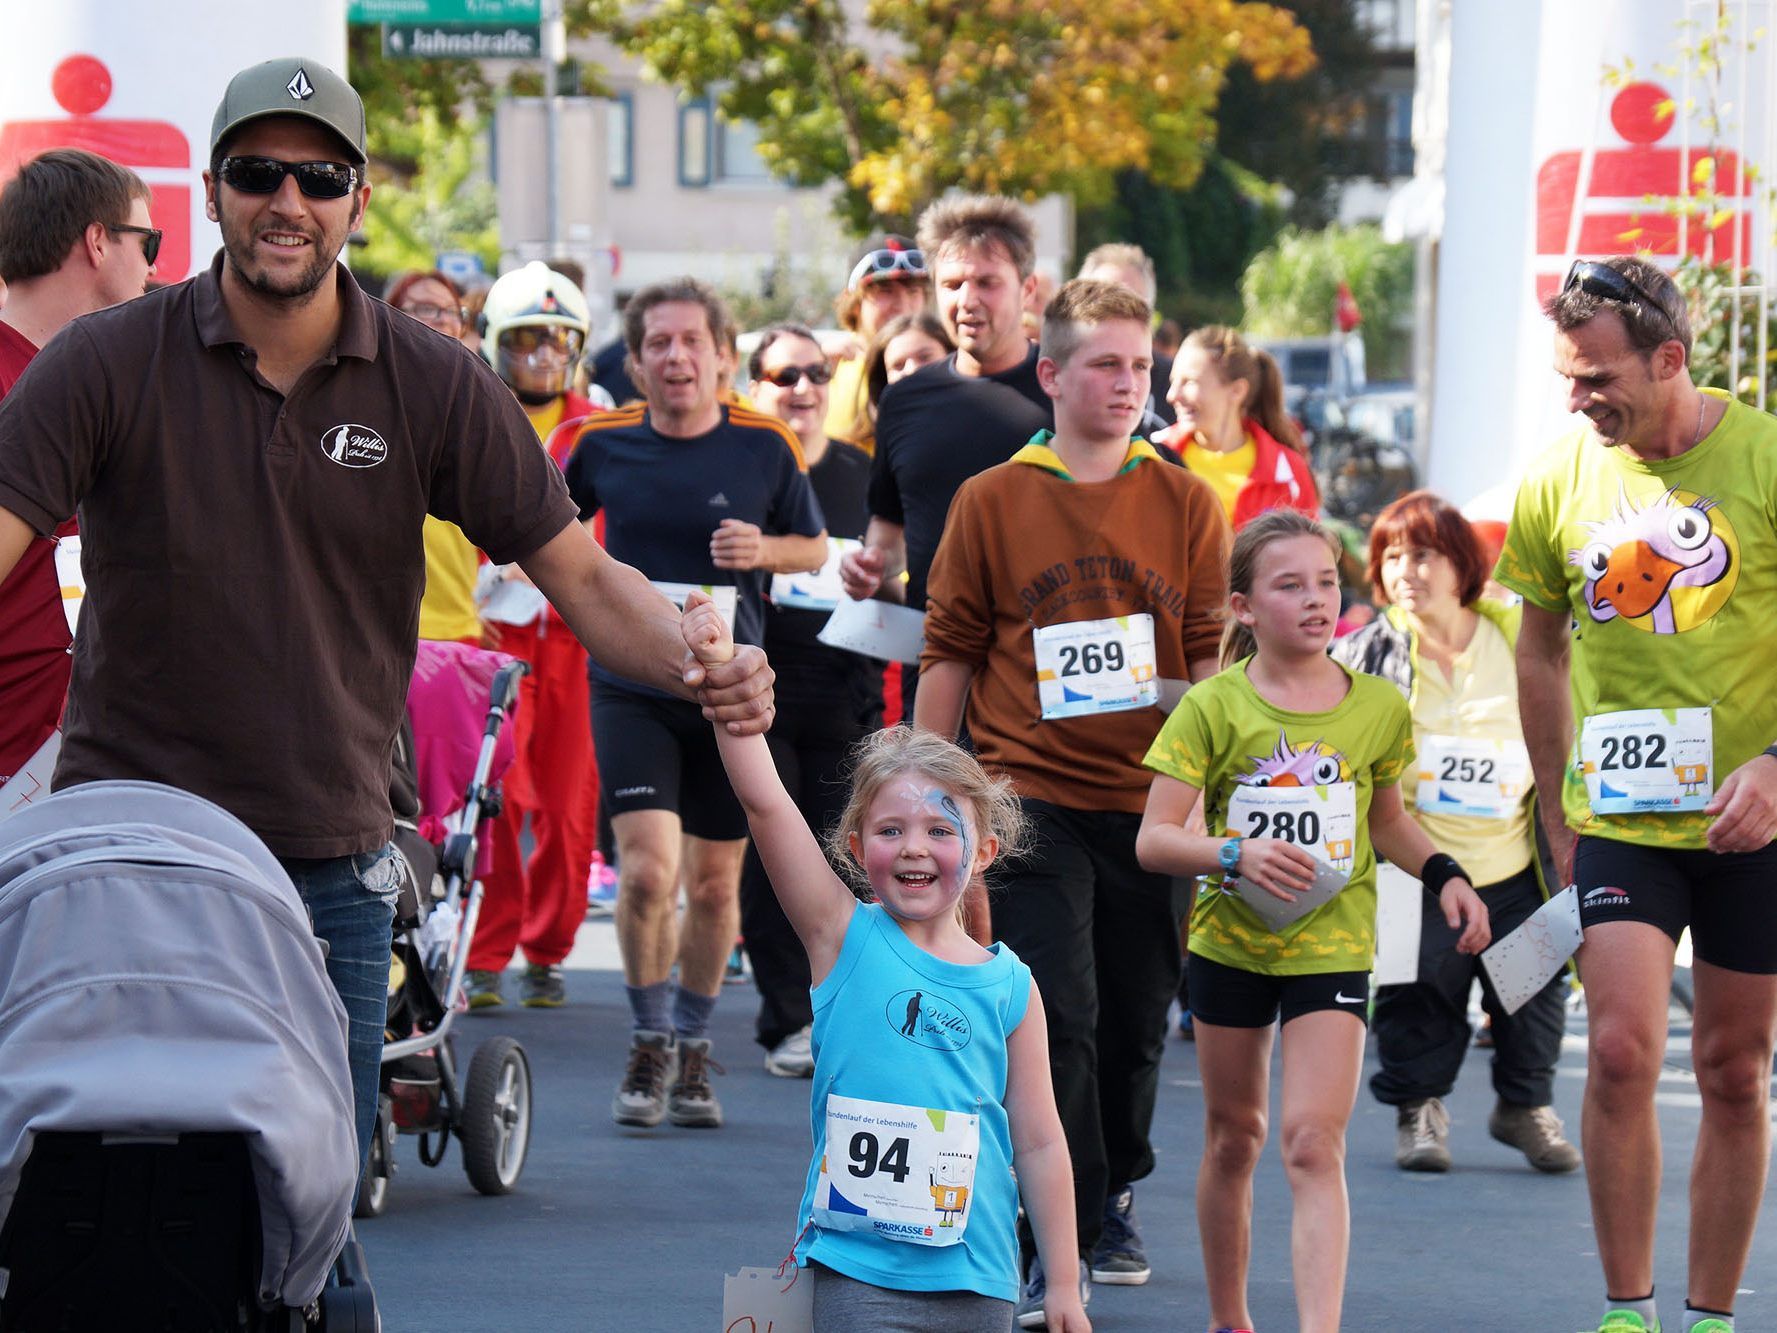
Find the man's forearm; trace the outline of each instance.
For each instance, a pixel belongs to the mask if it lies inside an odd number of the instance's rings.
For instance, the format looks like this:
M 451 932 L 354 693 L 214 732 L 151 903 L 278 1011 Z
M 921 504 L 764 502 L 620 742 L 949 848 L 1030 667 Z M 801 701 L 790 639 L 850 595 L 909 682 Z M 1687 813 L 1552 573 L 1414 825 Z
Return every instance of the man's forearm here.
M 820 569 L 828 558 L 827 538 L 823 534 L 811 537 L 794 535 L 761 536 L 758 568 L 767 572 L 787 574 L 802 573 Z
M 694 697 L 682 676 L 686 653 L 678 610 L 636 569 L 607 555 L 578 523 L 571 526 L 520 564 L 599 665 L 621 677 L 687 698 Z
M 1517 662 L 1519 705 L 1523 733 L 1545 820 L 1562 821 L 1562 792 L 1573 735 L 1569 673 L 1567 656 L 1552 657 L 1533 651 L 1527 652 L 1521 645 Z
M 932 731 L 954 741 L 961 728 L 967 697 L 975 670 L 964 662 L 949 660 L 934 661 L 920 671 L 915 704 L 914 726 L 919 729 Z

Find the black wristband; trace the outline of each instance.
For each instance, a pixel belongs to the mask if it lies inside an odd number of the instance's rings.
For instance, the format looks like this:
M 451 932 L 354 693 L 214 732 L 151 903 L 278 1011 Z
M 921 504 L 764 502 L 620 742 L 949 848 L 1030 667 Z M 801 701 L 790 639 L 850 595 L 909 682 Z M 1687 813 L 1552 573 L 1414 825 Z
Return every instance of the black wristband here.
M 1422 882 L 1425 890 L 1435 895 L 1439 894 L 1447 882 L 1454 878 L 1468 879 L 1467 874 L 1454 858 L 1441 852 L 1435 852 L 1424 864 L 1421 873 Z
M 1762 753 L 1767 756 L 1777 758 L 1777 744 L 1773 744 L 1765 749 Z

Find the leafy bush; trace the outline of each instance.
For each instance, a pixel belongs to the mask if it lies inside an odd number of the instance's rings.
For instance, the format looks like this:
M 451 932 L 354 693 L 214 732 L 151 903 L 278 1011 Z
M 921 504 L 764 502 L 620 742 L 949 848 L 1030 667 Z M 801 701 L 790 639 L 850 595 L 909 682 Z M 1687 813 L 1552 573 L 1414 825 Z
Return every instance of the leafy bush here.
M 1259 337 L 1321 336 L 1331 332 L 1339 283 L 1348 284 L 1362 314 L 1361 329 L 1369 378 L 1378 380 L 1406 378 L 1410 372 L 1411 324 L 1414 294 L 1414 255 L 1409 244 L 1385 242 L 1377 225 L 1364 224 L 1350 227 L 1333 226 L 1314 232 L 1287 227 L 1272 245 L 1252 258 L 1241 280 L 1245 330 Z

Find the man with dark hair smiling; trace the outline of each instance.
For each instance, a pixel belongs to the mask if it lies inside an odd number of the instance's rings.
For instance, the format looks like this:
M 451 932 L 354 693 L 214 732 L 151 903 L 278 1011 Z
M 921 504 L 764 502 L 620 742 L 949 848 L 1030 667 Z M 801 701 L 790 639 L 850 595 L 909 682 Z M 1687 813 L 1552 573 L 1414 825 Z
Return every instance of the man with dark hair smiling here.
M 1689 1264 L 1683 1333 L 1731 1333 L 1770 1158 L 1770 1081 L 1777 1026 L 1777 846 L 1777 699 L 1769 675 L 1777 647 L 1777 522 L 1777 429 L 1768 415 L 1691 380 L 1691 329 L 1682 293 L 1665 273 L 1638 258 L 1577 262 L 1545 309 L 1554 324 L 1555 372 L 1568 386 L 1568 409 L 1588 419 L 1531 465 L 1520 487 L 1496 577 L 1526 600 L 1517 651 L 1519 700 L 1546 833 L 1564 882 L 1576 885 L 1583 943 L 1577 956 L 1588 1005 L 1588 1073 L 1581 1116 L 1588 1186 L 1607 1299 L 1599 1333 L 1660 1333 L 1652 1273 L 1662 1150 L 1656 1104 L 1677 941 L 1688 927 L 1693 941 L 1695 1008 L 1691 1045 L 1702 1112 L 1691 1166 Z
M 420 528 L 428 512 L 453 522 L 498 561 L 516 561 L 610 670 L 704 704 L 707 715 L 740 730 L 762 730 L 770 710 L 769 673 L 758 650 L 742 648 L 731 671 L 692 667 L 671 605 L 637 573 L 607 557 L 581 528 L 560 476 L 510 392 L 478 357 L 364 294 L 336 257 L 368 206 L 363 104 L 345 81 L 316 61 L 288 57 L 249 68 L 232 78 L 213 123 L 205 208 L 221 229 L 225 249 L 196 280 L 72 322 L 0 406 L 0 574 L 79 506 L 89 588 L 75 654 L 56 787 L 115 777 L 159 781 L 204 795 L 241 818 L 281 860 L 307 905 L 347 1012 L 360 1154 L 366 1152 L 375 1112 L 394 891 L 388 765 L 413 666 L 424 569 Z
M 0 193 L 0 289 L 7 293 L 0 319 L 0 398 L 4 397 L 39 350 L 72 319 L 141 295 L 153 273 L 161 236 L 151 225 L 148 188 L 134 172 L 83 150 L 50 150 L 26 163 Z M 64 611 L 55 558 L 59 541 L 77 536 L 78 524 L 70 518 L 52 533 L 31 541 L 15 569 L 0 582 L 0 783 L 24 766 L 55 730 L 60 718 L 69 680 L 70 629 Z

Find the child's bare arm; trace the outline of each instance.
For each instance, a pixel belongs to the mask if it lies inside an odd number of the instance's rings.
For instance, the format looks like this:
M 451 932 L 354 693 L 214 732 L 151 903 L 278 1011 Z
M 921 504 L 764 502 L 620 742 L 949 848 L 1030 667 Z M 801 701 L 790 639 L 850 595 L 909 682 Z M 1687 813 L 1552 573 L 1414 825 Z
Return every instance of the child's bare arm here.
M 1046 1020 L 1040 994 L 1033 981 L 1025 1016 L 1008 1038 L 1008 1071 L 1006 1101 L 1017 1179 L 1035 1237 L 1039 1259 L 1048 1278 L 1044 1312 L 1051 1333 L 1091 1333 L 1077 1285 L 1078 1249 L 1071 1159 L 1055 1102 L 1049 1060 Z
M 731 785 L 746 812 L 751 833 L 779 901 L 808 954 L 813 979 L 817 984 L 831 968 L 843 941 L 855 898 L 833 871 L 818 842 L 780 779 L 764 734 L 735 736 L 719 725 L 715 729 L 718 748 Z M 704 666 L 717 665 L 733 653 L 732 637 L 713 602 L 698 591 L 688 597 L 680 626 L 687 645 Z

